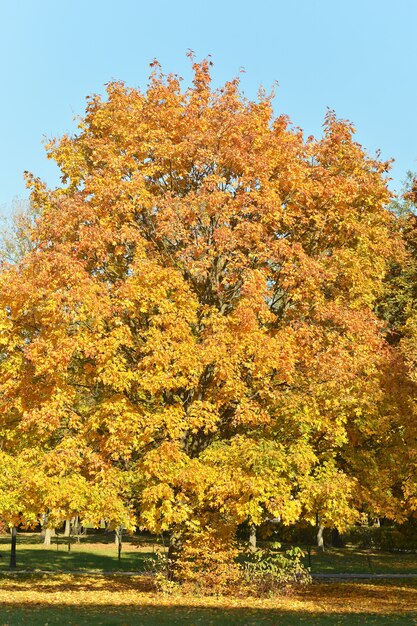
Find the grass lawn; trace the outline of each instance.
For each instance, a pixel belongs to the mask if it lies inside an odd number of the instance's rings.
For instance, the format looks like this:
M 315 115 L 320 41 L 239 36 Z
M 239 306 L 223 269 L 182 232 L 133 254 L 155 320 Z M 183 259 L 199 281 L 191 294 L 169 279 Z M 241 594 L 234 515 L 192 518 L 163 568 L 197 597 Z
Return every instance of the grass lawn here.
M 149 579 L 136 577 L 100 576 L 93 577 L 57 574 L 10 577 L 3 573 L 0 577 L 0 622 L 2 626 L 11 625 L 93 625 L 98 624 L 119 626 L 162 625 L 238 625 L 277 624 L 284 626 L 306 623 L 319 626 L 332 625 L 372 625 L 383 626 L 417 624 L 417 584 L 405 582 L 369 584 L 359 583 L 315 584 L 292 595 L 270 599 L 174 596 L 170 597 L 149 590 Z
M 336 614 L 324 615 L 300 612 L 289 612 L 284 615 L 281 611 L 228 609 L 168 608 L 164 607 L 145 610 L 124 609 L 120 610 L 106 609 L 105 613 L 97 609 L 65 608 L 54 609 L 50 608 L 37 607 L 30 609 L 25 608 L 11 609 L 0 609 L 0 619 L 3 626 L 46 626 L 59 625 L 88 626 L 100 625 L 113 626 L 173 626 L 220 625 L 253 626 L 265 624 L 284 626 L 295 626 L 299 624 L 308 624 L 316 626 L 398 626 L 415 625 L 416 621 L 412 617 L 362 614 L 352 615 Z
M 117 560 L 117 550 L 112 533 L 91 534 L 81 537 L 79 543 L 75 538 L 71 538 L 71 550 L 68 552 L 66 539 L 62 536 L 54 538 L 51 547 L 44 546 L 40 533 L 19 533 L 17 549 L 17 568 L 30 570 L 69 571 L 78 571 L 115 572 L 119 571 L 132 572 L 143 572 L 145 568 L 145 560 L 152 556 L 156 550 L 163 548 L 157 540 L 153 541 L 151 537 L 126 537 L 124 541 L 121 561 Z M 311 551 L 311 570 L 313 574 L 318 573 L 417 573 L 417 554 L 407 553 L 389 553 L 346 548 L 342 549 L 329 549 L 322 553 L 315 549 Z M 0 536 L 0 572 L 9 569 L 10 536 Z M 304 563 L 308 565 L 307 556 Z
M 117 551 L 112 534 L 87 535 L 78 543 L 73 538 L 69 554 L 63 536 L 49 548 L 44 546 L 40 534 L 20 533 L 18 537 L 17 558 L 18 570 L 51 570 L 50 574 L 10 574 L 8 570 L 10 543 L 10 536 L 0 537 L 0 626 L 25 625 L 112 625 L 116 626 L 181 625 L 245 625 L 267 624 L 285 626 L 301 624 L 355 626 L 417 625 L 417 580 L 354 581 L 331 583 L 316 583 L 289 596 L 263 599 L 251 598 L 195 597 L 183 595 L 168 596 L 154 592 L 150 577 L 111 574 L 105 577 L 101 572 L 131 571 L 141 573 L 144 568 L 144 561 L 160 547 L 149 538 L 125 538 L 121 562 L 117 558 Z M 417 572 L 417 554 L 372 553 L 353 549 L 331 550 L 323 554 L 312 551 L 312 573 L 363 572 Z M 57 573 L 57 570 L 74 570 L 84 574 Z
M 67 539 L 63 537 L 53 538 L 51 547 L 45 546 L 39 533 L 20 533 L 17 539 L 17 568 L 33 570 L 39 569 L 54 571 L 70 570 L 108 572 L 121 571 L 143 571 L 145 566 L 144 560 L 153 555 L 157 544 L 127 538 L 123 544 L 122 557 L 120 562 L 117 558 L 117 548 L 115 544 L 113 534 L 92 535 L 81 537 L 79 544 L 75 538 L 71 538 L 71 549 L 68 553 Z M 8 570 L 9 566 L 10 542 L 10 536 L 0 536 L 0 570 Z
M 318 573 L 415 573 L 417 576 L 417 554 L 413 553 L 394 553 L 364 550 L 359 550 L 351 548 L 337 549 L 332 548 L 323 553 L 319 552 L 315 549 L 311 551 L 311 573 Z M 308 559 L 304 558 L 305 565 L 308 565 Z

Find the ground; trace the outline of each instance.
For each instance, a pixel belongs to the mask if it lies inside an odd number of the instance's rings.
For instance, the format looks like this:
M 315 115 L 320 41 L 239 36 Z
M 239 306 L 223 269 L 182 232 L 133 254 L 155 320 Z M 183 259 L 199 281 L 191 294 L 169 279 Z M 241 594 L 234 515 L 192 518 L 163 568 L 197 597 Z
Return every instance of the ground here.
M 101 624 L 108 626 L 233 625 L 277 624 L 285 626 L 298 624 L 356 626 L 374 625 L 381 626 L 417 624 L 417 579 L 378 580 L 338 582 L 314 582 L 311 586 L 286 596 L 265 599 L 251 598 L 201 597 L 178 595 L 170 596 L 155 592 L 149 576 L 143 574 L 145 559 L 162 546 L 160 542 L 152 542 L 149 538 L 129 540 L 125 543 L 121 561 L 117 561 L 117 550 L 111 535 L 90 536 L 72 544 L 70 554 L 61 539 L 49 549 L 43 546 L 38 536 L 22 534 L 18 539 L 18 565 L 22 569 L 12 575 L 8 570 L 8 536 L 0 539 L 1 548 L 0 599 L 0 625 L 50 626 L 54 624 L 83 626 Z M 417 573 L 417 555 L 380 553 L 346 549 L 330 551 L 322 555 L 312 552 L 312 572 L 388 572 Z M 64 569 L 76 572 L 71 574 L 57 572 Z M 38 570 L 54 570 L 44 574 Z M 118 569 L 125 574 L 113 573 Z M 128 575 L 129 571 L 138 575 Z M 37 572 L 27 573 L 29 569 Z
M 20 624 L 41 625 L 63 624 L 74 625 L 101 624 L 118 626 L 179 625 L 279 624 L 283 626 L 306 623 L 310 624 L 371 625 L 388 626 L 396 624 L 417 624 L 417 585 L 410 581 L 368 583 L 315 583 L 308 588 L 289 596 L 270 599 L 237 599 L 214 597 L 165 596 L 150 589 L 149 577 L 86 575 L 43 574 L 39 575 L 3 575 L 0 580 L 0 622 L 3 626 Z

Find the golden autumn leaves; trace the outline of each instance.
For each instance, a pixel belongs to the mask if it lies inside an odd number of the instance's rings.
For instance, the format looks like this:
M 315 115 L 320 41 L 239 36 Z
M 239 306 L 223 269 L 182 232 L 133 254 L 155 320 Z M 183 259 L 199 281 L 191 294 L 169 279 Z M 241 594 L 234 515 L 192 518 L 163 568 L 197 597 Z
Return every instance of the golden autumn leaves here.
M 17 265 L 4 266 L 0 276 L 0 390 L 1 432 L 4 463 L 21 462 L 30 452 L 45 483 L 29 487 L 6 512 L 10 522 L 46 511 L 56 523 L 76 513 L 95 524 L 103 517 L 115 524 L 197 533 L 212 528 L 229 538 L 245 519 L 257 524 L 274 517 L 290 524 L 300 519 L 340 527 L 366 513 L 401 517 L 407 510 L 401 489 L 405 477 L 389 450 L 400 449 L 411 434 L 403 422 L 404 400 L 393 395 L 390 377 L 397 366 L 373 311 L 390 258 L 395 254 L 384 174 L 388 165 L 368 157 L 353 139 L 353 127 L 328 113 L 322 139 L 305 138 L 284 116 L 274 118 L 270 96 L 251 103 L 242 97 L 237 79 L 218 90 L 211 89 L 208 62 L 194 64 L 194 86 L 182 91 L 177 76 L 163 76 L 155 65 L 146 93 L 111 82 L 105 99 L 91 97 L 77 135 L 50 143 L 49 155 L 62 170 L 62 186 L 52 191 L 29 176 L 34 207 L 40 213 L 32 232 L 34 246 Z

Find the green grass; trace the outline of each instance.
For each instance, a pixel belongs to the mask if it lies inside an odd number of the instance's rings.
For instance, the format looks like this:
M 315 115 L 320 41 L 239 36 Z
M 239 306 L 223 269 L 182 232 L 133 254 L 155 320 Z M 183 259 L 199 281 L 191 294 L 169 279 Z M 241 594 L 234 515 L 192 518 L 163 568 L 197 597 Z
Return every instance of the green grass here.
M 51 626 L 56 624 L 74 626 L 104 625 L 109 626 L 162 626 L 215 625 L 224 626 L 228 625 L 251 626 L 266 624 L 284 626 L 291 626 L 304 623 L 314 626 L 403 626 L 416 624 L 416 619 L 411 616 L 380 615 L 364 614 L 349 615 L 341 613 L 328 615 L 299 612 L 285 612 L 274 610 L 250 609 L 225 609 L 178 607 L 147 607 L 142 609 L 127 607 L 99 607 L 80 608 L 64 607 L 48 608 L 42 607 L 20 608 L 7 608 L 3 606 L 0 610 L 0 623 L 4 626 L 28 626 Z
M 145 561 L 153 556 L 156 545 L 150 544 L 140 544 L 129 539 L 123 544 L 122 557 L 119 561 L 117 555 L 117 549 L 112 536 L 100 535 L 94 535 L 81 538 L 79 544 L 75 539 L 71 539 L 71 549 L 68 553 L 67 541 L 64 537 L 53 538 L 53 544 L 49 547 L 45 546 L 39 534 L 22 534 L 18 535 L 17 548 L 17 569 L 32 570 L 38 569 L 54 571 L 70 570 L 85 571 L 134 571 L 142 572 L 145 568 Z M 0 571 L 9 569 L 10 547 L 10 538 L 3 535 L 0 539 Z
M 311 554 L 311 571 L 313 574 L 318 573 L 373 573 L 377 574 L 400 573 L 417 574 L 417 554 L 409 553 L 389 553 L 374 551 L 359 550 L 351 548 L 345 548 L 341 549 L 329 549 L 323 553 L 313 550 Z M 303 561 L 308 565 L 308 558 Z
M 54 538 L 51 547 L 44 546 L 40 533 L 19 533 L 17 545 L 17 569 L 59 571 L 78 571 L 115 572 L 119 571 L 142 572 L 146 570 L 146 560 L 153 557 L 155 551 L 163 547 L 150 537 L 126 537 L 123 544 L 122 557 L 119 562 L 113 534 L 97 533 L 81 537 L 79 543 L 75 538 L 71 538 L 71 551 L 67 550 L 67 539 L 62 536 Z M 329 549 L 322 553 L 315 549 L 311 550 L 311 570 L 313 574 L 325 573 L 329 574 L 346 573 L 386 573 L 412 573 L 417 575 L 417 554 L 407 553 L 385 553 L 376 551 L 372 552 L 347 547 L 342 549 Z M 10 536 L 0 536 L 0 572 L 8 570 L 9 566 L 10 544 Z M 308 566 L 307 556 L 304 561 Z

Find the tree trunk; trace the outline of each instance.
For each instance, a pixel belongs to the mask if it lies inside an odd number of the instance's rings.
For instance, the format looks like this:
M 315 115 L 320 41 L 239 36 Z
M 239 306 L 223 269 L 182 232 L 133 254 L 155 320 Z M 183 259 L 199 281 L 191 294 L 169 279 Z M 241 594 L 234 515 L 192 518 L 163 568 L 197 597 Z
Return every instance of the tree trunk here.
M 68 519 L 66 520 L 65 521 L 65 526 L 64 535 L 65 537 L 69 537 L 71 533 L 71 521 L 72 520 Z
M 80 540 L 80 536 L 81 526 L 79 520 L 79 516 L 75 516 L 73 519 L 73 531 L 77 538 L 77 541 L 79 544 Z
M 177 562 L 180 555 L 181 548 L 182 542 L 182 536 L 180 532 L 176 533 L 175 532 L 171 534 L 167 557 L 167 572 L 166 572 L 168 580 L 172 581 L 176 581 L 177 569 Z
M 50 528 L 46 528 L 45 530 L 45 534 L 44 545 L 49 546 L 51 545 L 51 538 L 56 535 L 55 530 L 55 529 Z
M 257 541 L 256 528 L 255 524 L 251 523 L 249 529 L 249 548 L 251 551 L 255 551 L 257 546 Z
M 324 526 L 320 524 L 318 527 L 317 538 L 317 545 L 319 549 L 323 552 L 325 551 L 324 538 Z
M 17 529 L 14 525 L 11 530 L 11 542 L 10 563 L 10 568 L 15 568 L 16 566 L 16 551 L 17 533 Z
M 123 526 L 119 526 L 119 527 L 115 529 L 115 542 L 117 546 L 118 552 L 118 560 L 121 560 L 122 542 Z

